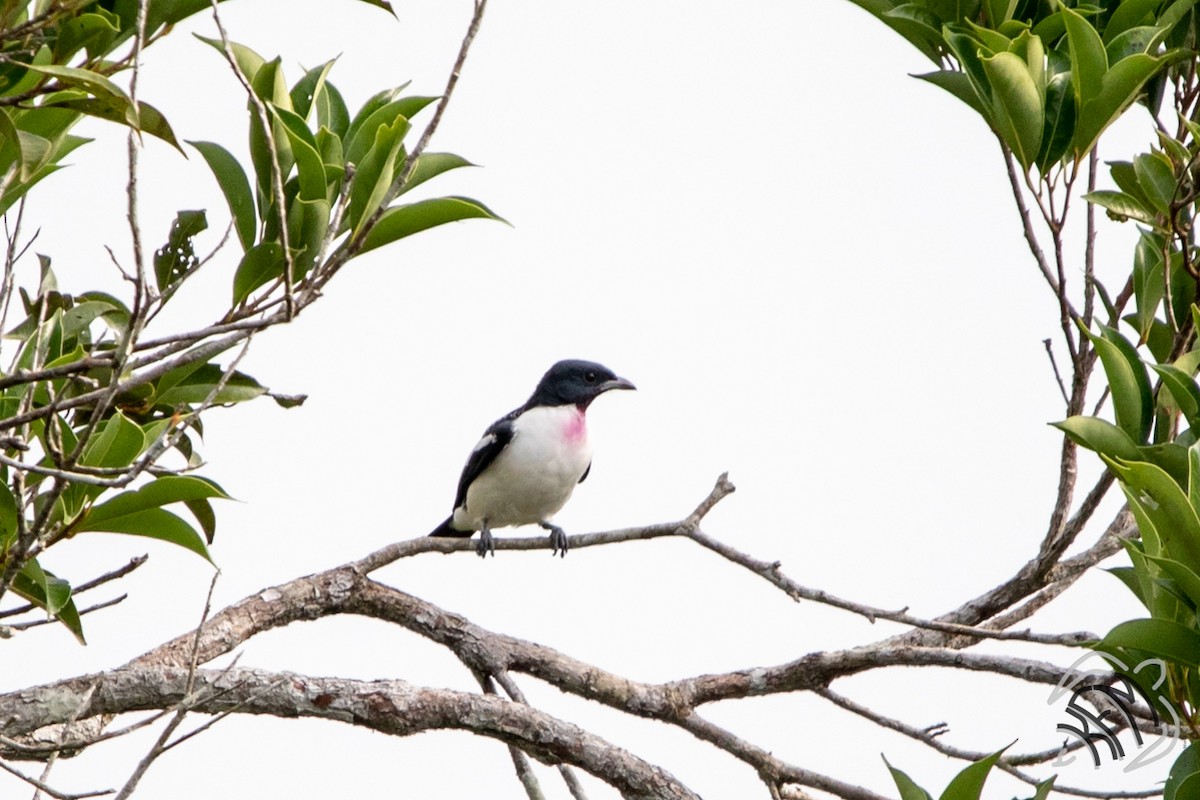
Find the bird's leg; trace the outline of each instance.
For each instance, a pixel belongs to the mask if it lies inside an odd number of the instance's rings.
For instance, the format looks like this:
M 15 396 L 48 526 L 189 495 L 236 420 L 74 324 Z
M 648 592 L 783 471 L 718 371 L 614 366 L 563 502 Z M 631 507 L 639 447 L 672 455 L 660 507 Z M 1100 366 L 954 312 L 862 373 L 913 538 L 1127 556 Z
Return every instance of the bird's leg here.
M 477 554 L 484 559 L 490 552 L 494 558 L 494 541 L 487 519 L 483 519 L 481 524 L 480 537 L 476 547 Z
M 569 547 L 568 538 L 562 528 L 547 521 L 542 521 L 538 524 L 544 529 L 550 531 L 550 541 L 552 548 L 552 556 L 557 554 L 564 558 Z

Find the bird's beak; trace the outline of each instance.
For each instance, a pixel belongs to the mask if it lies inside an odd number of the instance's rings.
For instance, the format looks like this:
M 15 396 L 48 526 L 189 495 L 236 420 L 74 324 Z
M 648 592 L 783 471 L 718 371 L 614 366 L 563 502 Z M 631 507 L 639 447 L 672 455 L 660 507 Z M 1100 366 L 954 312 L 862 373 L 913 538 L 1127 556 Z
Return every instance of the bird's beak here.
M 604 382 L 599 387 L 600 391 L 604 392 L 615 389 L 636 390 L 636 386 L 628 380 L 623 378 L 617 378 Z

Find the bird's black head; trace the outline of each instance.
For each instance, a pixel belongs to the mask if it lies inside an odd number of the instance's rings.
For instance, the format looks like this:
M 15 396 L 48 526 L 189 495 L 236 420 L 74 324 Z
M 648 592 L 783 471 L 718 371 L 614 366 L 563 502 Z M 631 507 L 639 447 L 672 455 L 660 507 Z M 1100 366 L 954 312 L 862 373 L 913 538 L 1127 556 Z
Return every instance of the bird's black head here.
M 612 371 L 597 363 L 583 360 L 565 360 L 557 363 L 545 373 L 527 404 L 527 408 L 540 406 L 575 405 L 585 409 L 600 394 L 613 389 L 627 389 L 632 390 L 636 388 L 630 381 L 617 377 Z

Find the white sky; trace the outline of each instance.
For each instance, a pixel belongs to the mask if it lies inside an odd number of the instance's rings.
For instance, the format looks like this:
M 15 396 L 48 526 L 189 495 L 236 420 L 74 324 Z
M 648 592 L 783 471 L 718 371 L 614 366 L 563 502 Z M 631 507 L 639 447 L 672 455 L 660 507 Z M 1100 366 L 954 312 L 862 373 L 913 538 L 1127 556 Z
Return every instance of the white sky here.
M 515 225 L 472 221 L 427 233 L 354 261 L 296 324 L 257 339 L 243 368 L 277 391 L 311 396 L 304 408 L 284 412 L 268 400 L 208 417 L 205 470 L 242 502 L 221 504 L 214 553 L 222 568 L 216 604 L 428 531 L 448 513 L 462 461 L 487 423 L 522 402 L 550 363 L 565 356 L 599 360 L 640 388 L 600 399 L 590 411 L 595 468 L 557 521 L 572 533 L 682 518 L 726 469 L 739 489 L 708 518 L 707 531 L 760 558 L 779 559 L 795 580 L 864 602 L 933 616 L 1009 576 L 1035 551 L 1053 500 L 1062 406 L 1041 342 L 1057 334 L 1056 307 L 1024 249 L 995 141 L 964 105 L 905 74 L 929 69 L 915 50 L 850 3 L 576 2 L 493 2 L 435 145 L 483 165 L 429 183 L 429 193 L 473 195 Z M 660 680 L 789 660 L 811 651 L 864 644 L 899 630 L 808 603 L 796 605 L 760 580 L 680 540 L 577 551 L 563 562 L 544 553 L 420 557 L 376 576 L 493 629 L 532 639 L 635 679 Z M 401 740 L 329 723 L 233 719 L 168 756 L 144 779 L 141 798 L 385 796 L 524 798 L 502 745 L 462 734 L 428 734 Z M 399 22 L 359 2 L 243 0 L 222 7 L 230 36 L 284 62 L 288 78 L 341 53 L 331 77 L 353 109 L 376 90 L 412 80 L 414 93 L 439 94 L 468 18 L 470 3 L 397 3 Z M 52 627 L 6 643 L 0 690 L 119 664 L 197 622 L 211 571 L 195 556 L 137 539 L 95 534 L 55 549 L 46 566 L 80 581 L 148 551 L 152 561 L 124 583 L 125 605 L 87 618 L 87 649 Z M 894 791 L 880 752 L 937 795 L 960 766 L 801 694 L 727 704 L 704 712 L 787 760 L 886 793 Z M 834 688 L 918 726 L 948 721 L 955 744 L 983 749 L 1053 747 L 1063 709 L 1046 707 L 1044 690 L 926 669 L 863 676 Z M 92 125 L 97 140 L 34 194 L 29 216 L 43 229 L 35 250 L 52 255 L 65 291 L 118 285 L 103 244 L 125 257 L 123 134 Z M 450 655 L 410 634 L 368 620 L 334 619 L 269 633 L 243 647 L 241 665 L 475 689 L 472 678 Z M 246 127 L 241 91 L 217 54 L 185 33 L 216 34 L 205 14 L 147 53 L 140 94 L 165 112 L 181 138 L 214 140 L 242 153 Z M 707 798 L 767 796 L 752 770 L 682 733 L 570 698 L 525 679 L 530 700 L 662 765 Z M 204 164 L 151 140 L 143 157 L 142 214 L 148 243 L 161 243 L 177 208 L 208 208 L 213 246 L 228 215 Z M 1097 573 L 1033 622 L 1038 630 L 1104 629 L 1139 612 L 1111 577 Z M 118 785 L 149 742 L 143 736 L 58 766 L 55 786 L 76 792 Z M 231 248 L 199 277 L 174 324 L 206 322 L 226 300 L 237 255 Z M 1127 269 L 1131 231 L 1106 228 L 1099 238 L 1102 271 Z M 1063 784 L 1132 785 L 1116 764 L 1095 772 L 1085 758 L 1061 774 Z M 568 797 L 560 780 L 539 766 L 548 797 Z M 1140 117 L 1121 132 L 1137 147 L 1147 130 Z M 1131 777 L 1141 787 L 1166 773 L 1151 766 Z M 996 776 L 993 797 L 1022 791 Z M 25 790 L 0 776 L 0 797 Z M 616 795 L 589 781 L 593 798 Z

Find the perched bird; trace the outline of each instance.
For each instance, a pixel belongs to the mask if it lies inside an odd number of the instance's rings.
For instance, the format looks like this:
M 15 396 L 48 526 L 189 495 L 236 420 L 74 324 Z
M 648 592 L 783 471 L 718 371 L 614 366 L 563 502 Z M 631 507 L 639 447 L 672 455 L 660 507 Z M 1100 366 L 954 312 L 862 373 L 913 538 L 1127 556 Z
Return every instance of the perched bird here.
M 634 385 L 598 363 L 580 360 L 566 360 L 556 363 L 545 374 L 526 403 L 493 423 L 472 451 L 461 475 L 452 515 L 429 535 L 437 537 L 470 537 L 477 530 L 482 534 L 476 549 L 481 558 L 494 551 L 492 529 L 536 523 L 550 532 L 551 551 L 565 556 L 569 544 L 565 532 L 548 520 L 564 506 L 577 484 L 582 482 L 590 471 L 592 452 L 586 425 L 586 410 L 600 394 L 613 389 L 635 389 Z

